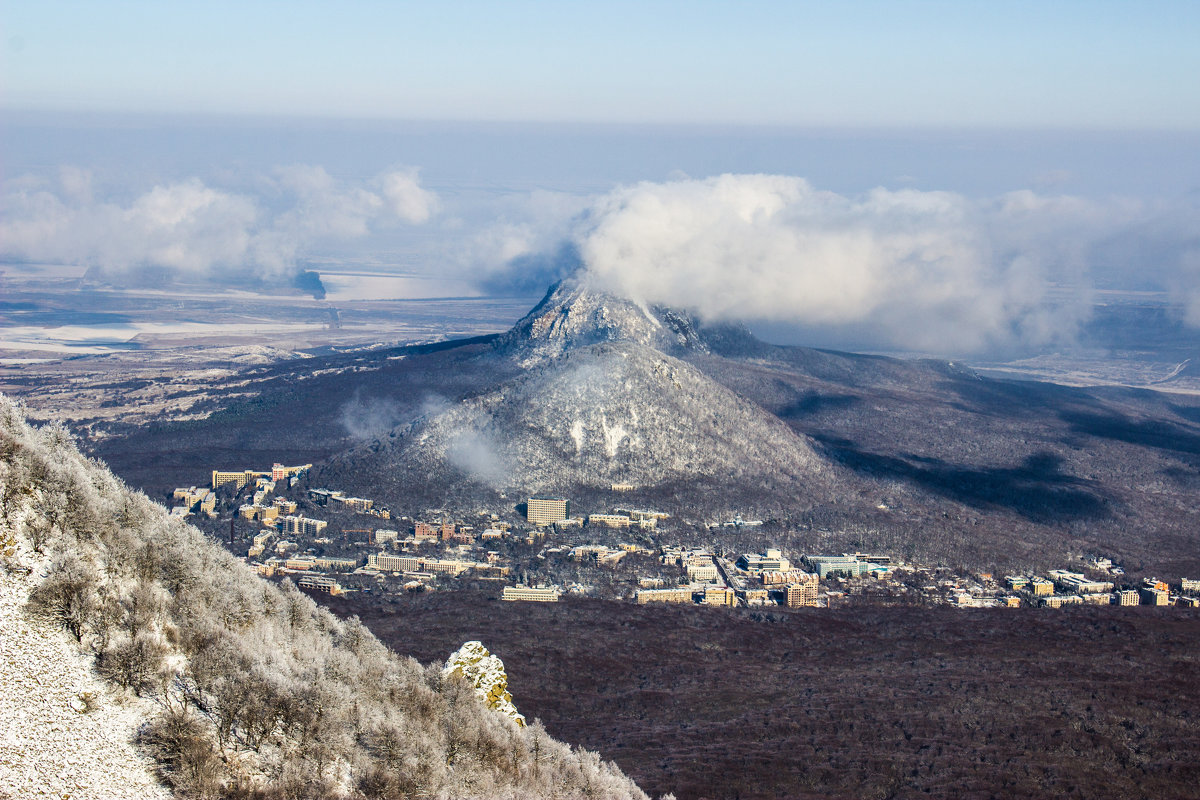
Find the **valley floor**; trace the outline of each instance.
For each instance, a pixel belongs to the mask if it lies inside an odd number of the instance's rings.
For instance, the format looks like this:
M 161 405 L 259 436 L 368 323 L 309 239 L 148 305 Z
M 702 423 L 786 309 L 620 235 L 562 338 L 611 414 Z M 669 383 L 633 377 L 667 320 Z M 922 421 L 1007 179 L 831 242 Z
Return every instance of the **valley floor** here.
M 712 798 L 943 797 L 1077 797 L 1081 798 L 1200 797 L 1200 614 L 1191 609 L 956 610 L 902 607 L 790 612 L 637 606 L 573 599 L 559 604 L 505 603 L 469 592 L 439 592 L 374 606 L 360 600 L 321 598 L 340 615 L 358 614 L 375 633 L 396 650 L 429 661 L 474 638 L 504 659 L 517 709 L 531 718 L 540 718 L 553 735 L 595 749 L 618 765 L 652 795 L 672 791 L 682 800 Z

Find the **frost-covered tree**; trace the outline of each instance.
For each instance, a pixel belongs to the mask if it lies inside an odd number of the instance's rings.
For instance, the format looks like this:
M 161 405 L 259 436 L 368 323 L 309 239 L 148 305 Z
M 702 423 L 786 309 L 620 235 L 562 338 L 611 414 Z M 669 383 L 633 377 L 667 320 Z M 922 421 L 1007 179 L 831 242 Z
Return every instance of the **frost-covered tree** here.
M 56 620 L 96 656 L 99 671 L 118 686 L 153 697 L 162 711 L 145 726 L 141 743 L 155 755 L 165 779 L 184 797 L 645 798 L 644 794 L 611 763 L 551 739 L 537 723 L 525 727 L 488 708 L 466 681 L 387 650 L 358 620 L 340 621 L 289 584 L 271 585 L 193 528 L 125 486 L 101 465 L 82 456 L 63 427 L 29 427 L 16 404 L 0 395 L 0 550 L 9 552 L 20 542 L 41 553 L 44 574 L 31 596 L 30 611 Z

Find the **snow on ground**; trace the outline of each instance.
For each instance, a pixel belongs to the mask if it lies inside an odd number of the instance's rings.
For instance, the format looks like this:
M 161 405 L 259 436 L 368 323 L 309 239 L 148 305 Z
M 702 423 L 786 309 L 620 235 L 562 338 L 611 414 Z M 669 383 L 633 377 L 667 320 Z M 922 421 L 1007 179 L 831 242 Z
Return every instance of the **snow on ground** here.
M 0 567 L 0 721 L 0 798 L 47 798 L 79 800 L 167 800 L 172 794 L 155 780 L 152 761 L 137 751 L 133 742 L 137 730 L 152 711 L 150 701 L 113 693 L 92 670 L 93 658 L 81 652 L 66 630 L 27 617 L 23 608 L 42 566 L 26 555 L 23 561 L 34 570 L 28 575 Z

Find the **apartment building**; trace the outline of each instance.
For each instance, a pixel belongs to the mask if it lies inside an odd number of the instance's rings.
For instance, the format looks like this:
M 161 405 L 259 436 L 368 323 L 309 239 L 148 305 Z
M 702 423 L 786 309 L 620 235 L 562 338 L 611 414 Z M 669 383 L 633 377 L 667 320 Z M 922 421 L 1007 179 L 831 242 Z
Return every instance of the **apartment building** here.
M 367 566 L 381 571 L 392 572 L 411 572 L 420 570 L 421 559 L 415 557 L 382 553 L 368 555 Z
M 526 510 L 527 520 L 532 524 L 540 527 L 557 523 L 570 517 L 569 509 L 570 501 L 566 498 L 542 496 L 537 496 L 527 499 Z
M 817 585 L 815 580 L 811 582 L 795 582 L 787 585 L 786 594 L 786 604 L 789 608 L 806 607 L 815 607 L 817 603 Z
M 284 533 L 306 536 L 317 536 L 329 525 L 326 521 L 308 518 L 303 515 L 287 515 L 276 520 L 276 526 Z
M 1139 605 L 1141 601 L 1138 590 L 1129 589 L 1117 592 L 1115 596 L 1117 605 L 1124 606 L 1134 606 Z

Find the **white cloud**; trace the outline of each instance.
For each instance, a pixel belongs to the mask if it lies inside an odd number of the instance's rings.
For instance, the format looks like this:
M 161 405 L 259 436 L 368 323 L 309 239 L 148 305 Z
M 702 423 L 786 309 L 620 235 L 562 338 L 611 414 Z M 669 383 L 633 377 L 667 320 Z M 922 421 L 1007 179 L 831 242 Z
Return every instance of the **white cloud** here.
M 276 194 L 278 209 L 268 210 L 263 198 L 213 188 L 196 178 L 155 186 L 125 204 L 114 200 L 96 201 L 90 172 L 63 166 L 58 190 L 36 180 L 17 180 L 6 183 L 0 232 L 2 255 L 29 260 L 86 264 L 115 272 L 144 267 L 162 267 L 183 272 L 203 274 L 216 269 L 248 269 L 264 275 L 279 275 L 295 269 L 298 258 L 316 243 L 357 239 L 396 221 L 417 224 L 427 221 L 437 209 L 437 195 L 421 187 L 414 172 L 389 172 L 363 185 L 339 181 L 320 166 L 300 165 L 277 168 L 263 185 Z
M 557 226 L 558 242 L 568 240 L 593 285 L 643 301 L 691 308 L 708 318 L 772 320 L 868 331 L 886 343 L 910 348 L 966 352 L 1017 341 L 1038 344 L 1069 336 L 1089 311 L 1092 274 L 1112 258 L 1113 241 L 1156 242 L 1162 257 L 1155 267 L 1163 277 L 1179 273 L 1179 257 L 1200 216 L 1195 209 L 1176 209 L 1169 222 L 1162 208 L 1135 201 L 1048 197 L 1026 190 L 980 201 L 950 192 L 876 189 L 855 198 L 817 189 L 801 178 L 776 175 L 723 175 L 706 179 L 635 184 L 597 197 L 569 223 Z M 510 274 L 537 260 L 526 254 L 509 265 Z M 1047 301 L 1051 286 L 1061 287 L 1051 303 Z M 530 242 L 551 238 L 544 232 Z
M 421 187 L 417 171 L 401 169 L 389 172 L 380 176 L 379 181 L 382 193 L 392 214 L 400 221 L 412 224 L 420 224 L 428 221 L 439 208 L 439 200 L 436 194 Z

